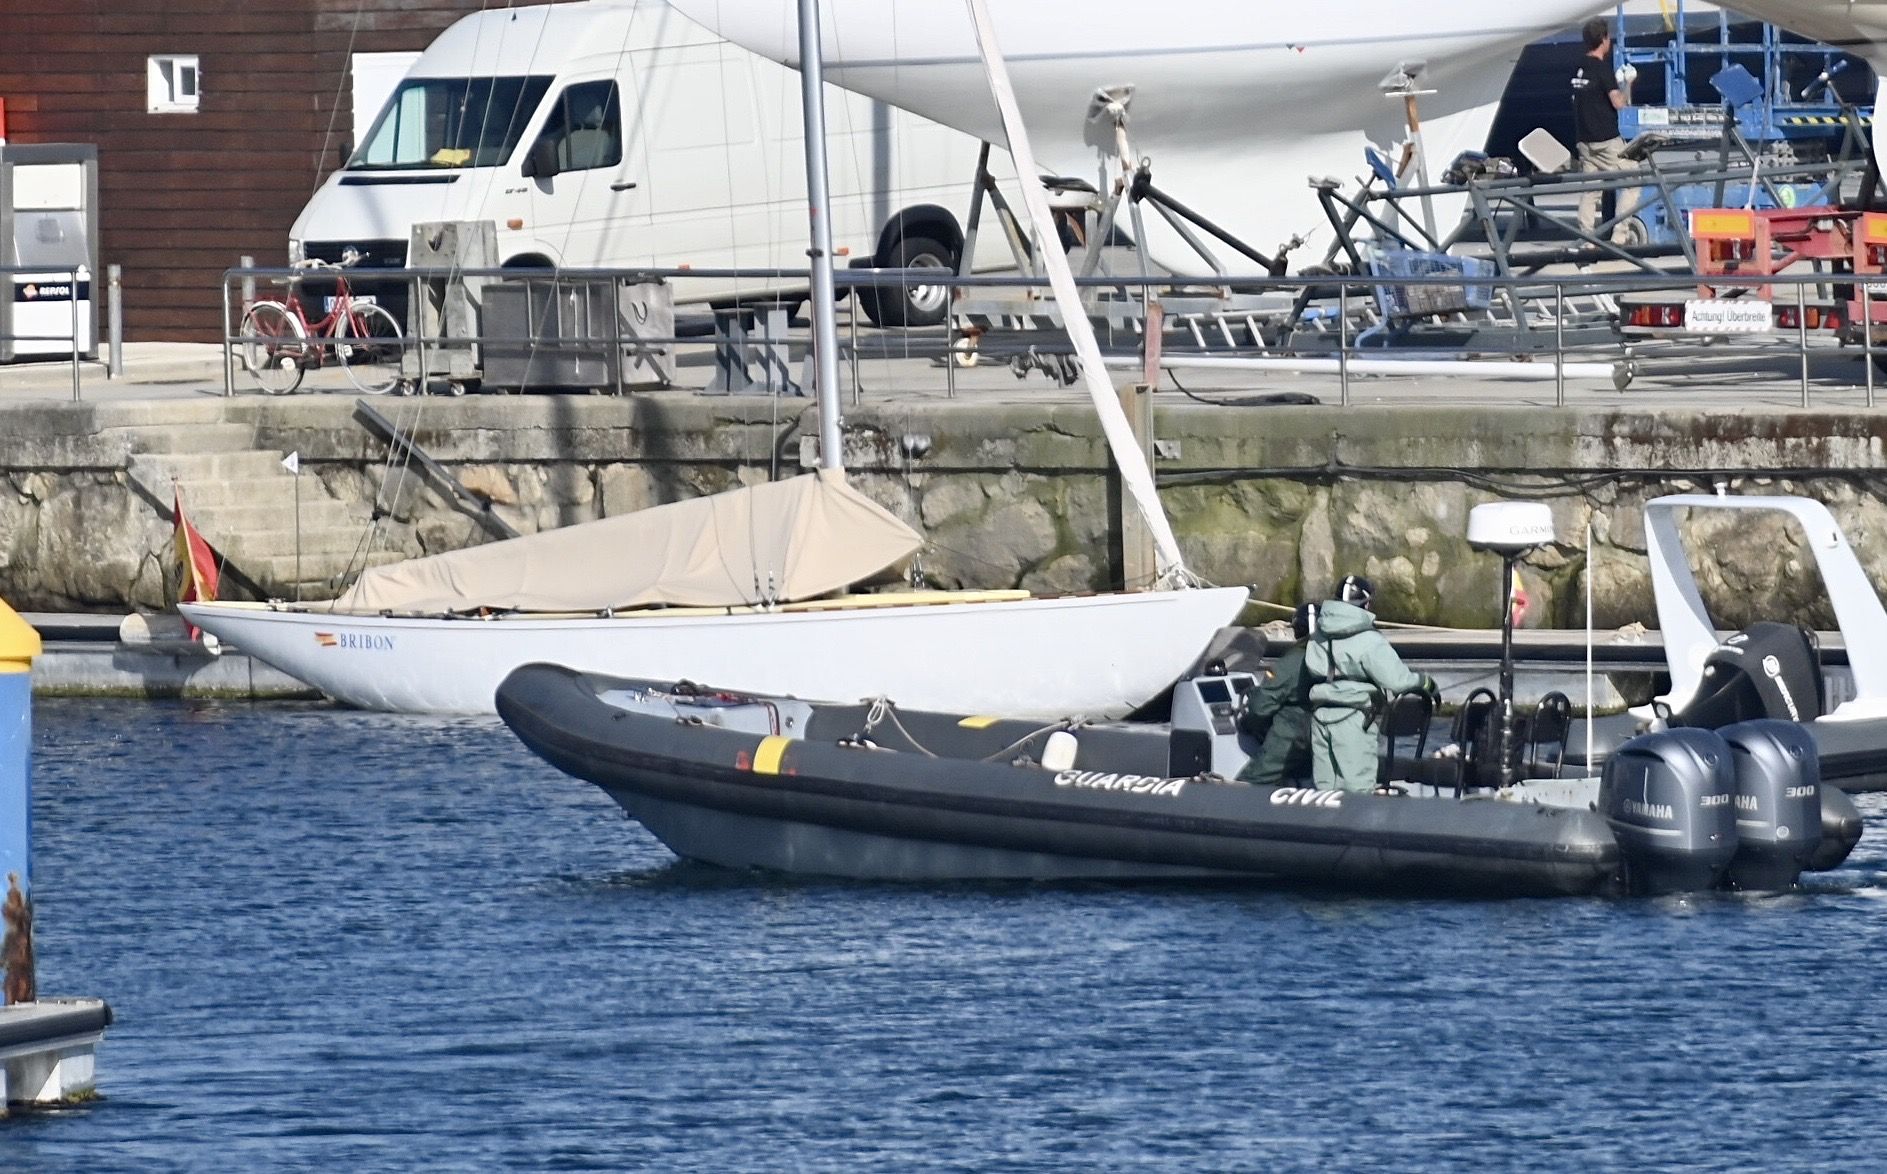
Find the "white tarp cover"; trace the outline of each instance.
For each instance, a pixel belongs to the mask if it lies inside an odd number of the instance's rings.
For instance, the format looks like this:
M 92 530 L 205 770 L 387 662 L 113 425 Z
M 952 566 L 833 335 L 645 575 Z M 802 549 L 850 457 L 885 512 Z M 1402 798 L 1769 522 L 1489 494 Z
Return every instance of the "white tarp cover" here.
M 330 606 L 334 611 L 424 613 L 494 610 L 585 612 L 659 605 L 719 607 L 809 599 L 848 587 L 892 566 L 919 550 L 923 538 L 898 518 L 848 485 L 841 470 L 824 471 L 368 570 Z

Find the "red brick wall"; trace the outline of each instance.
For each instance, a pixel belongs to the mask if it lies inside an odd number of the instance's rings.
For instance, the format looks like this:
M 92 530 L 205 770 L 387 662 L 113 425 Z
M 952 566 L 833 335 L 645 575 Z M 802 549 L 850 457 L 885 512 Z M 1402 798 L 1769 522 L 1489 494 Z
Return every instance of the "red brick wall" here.
M 0 0 L 0 96 L 6 103 L 8 139 L 13 143 L 89 142 L 100 149 L 101 262 L 123 265 L 127 339 L 215 341 L 220 335 L 220 273 L 247 253 L 266 265 L 284 261 L 288 227 L 320 180 L 339 163 L 353 122 L 347 62 L 352 52 L 418 50 L 461 14 L 481 8 L 477 0 L 289 0 L 267 6 L 230 0 Z M 146 63 L 152 54 L 197 54 L 201 70 L 199 110 L 187 113 L 148 113 Z

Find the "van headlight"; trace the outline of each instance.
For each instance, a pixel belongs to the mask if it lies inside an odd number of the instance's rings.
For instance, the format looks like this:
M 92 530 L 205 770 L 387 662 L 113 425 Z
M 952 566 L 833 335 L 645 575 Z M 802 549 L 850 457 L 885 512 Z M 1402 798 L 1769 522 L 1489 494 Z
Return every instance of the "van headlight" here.
M 288 267 L 295 267 L 305 260 L 304 243 L 301 239 L 289 238 L 288 243 Z

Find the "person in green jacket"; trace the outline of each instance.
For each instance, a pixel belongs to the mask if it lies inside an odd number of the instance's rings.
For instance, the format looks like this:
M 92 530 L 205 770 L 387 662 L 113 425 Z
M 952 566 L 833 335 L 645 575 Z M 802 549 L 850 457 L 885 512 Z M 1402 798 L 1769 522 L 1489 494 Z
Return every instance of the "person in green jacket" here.
M 1313 778 L 1318 788 L 1368 792 L 1375 787 L 1378 771 L 1378 736 L 1372 719 L 1384 697 L 1417 690 L 1435 692 L 1434 680 L 1407 667 L 1376 626 L 1370 610 L 1374 586 L 1361 576 L 1349 575 L 1339 585 L 1338 597 L 1321 605 L 1305 659 L 1312 713 L 1311 735 Z
M 1306 646 L 1314 621 L 1315 607 L 1306 603 L 1294 610 L 1293 627 L 1296 643 L 1277 658 L 1263 683 L 1245 693 L 1240 725 L 1246 732 L 1263 739 L 1259 751 L 1240 771 L 1237 779 L 1257 785 L 1280 786 L 1309 773 L 1311 732 L 1310 680 L 1304 668 Z

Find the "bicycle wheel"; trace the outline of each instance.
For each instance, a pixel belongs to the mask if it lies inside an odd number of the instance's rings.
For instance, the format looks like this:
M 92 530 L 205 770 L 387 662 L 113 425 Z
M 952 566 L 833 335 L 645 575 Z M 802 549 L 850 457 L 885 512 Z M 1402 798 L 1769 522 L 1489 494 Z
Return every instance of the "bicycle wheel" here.
M 384 394 L 400 386 L 403 354 L 402 331 L 390 313 L 379 305 L 355 304 L 337 330 L 337 351 L 342 365 L 356 388 L 366 394 Z
M 251 305 L 242 318 L 239 330 L 242 340 L 238 345 L 243 364 L 264 391 L 276 395 L 290 394 L 300 385 L 309 353 L 305 330 L 299 318 L 278 301 L 260 301 Z

